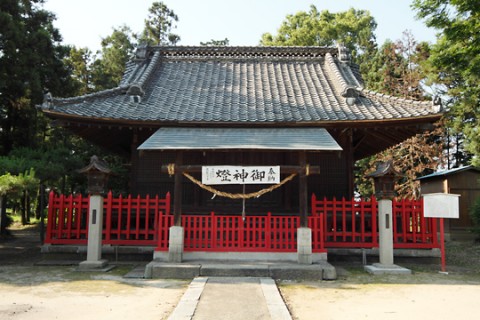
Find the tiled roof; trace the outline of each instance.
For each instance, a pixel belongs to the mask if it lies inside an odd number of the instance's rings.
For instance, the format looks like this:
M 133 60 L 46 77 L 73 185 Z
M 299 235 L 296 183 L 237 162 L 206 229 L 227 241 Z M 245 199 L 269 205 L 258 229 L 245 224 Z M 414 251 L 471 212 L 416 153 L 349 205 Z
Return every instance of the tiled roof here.
M 422 102 L 396 98 L 365 90 L 358 74 L 358 68 L 347 59 L 335 48 L 313 47 L 153 47 L 138 51 L 137 58 L 128 64 L 124 78 L 119 87 L 88 95 L 63 99 L 52 99 L 41 106 L 47 114 L 87 118 L 100 118 L 113 121 L 132 121 L 202 123 L 206 122 L 229 123 L 299 123 L 364 120 L 368 121 L 413 118 L 438 115 L 440 111 L 435 109 L 431 102 Z M 346 96 L 352 96 L 356 101 L 350 106 L 346 101 Z
M 191 128 L 163 127 L 158 130 L 138 147 L 139 150 L 174 150 L 183 149 L 190 150 L 194 149 L 205 150 L 233 149 L 282 150 L 318 150 L 341 151 L 342 149 L 326 129 L 322 128 Z

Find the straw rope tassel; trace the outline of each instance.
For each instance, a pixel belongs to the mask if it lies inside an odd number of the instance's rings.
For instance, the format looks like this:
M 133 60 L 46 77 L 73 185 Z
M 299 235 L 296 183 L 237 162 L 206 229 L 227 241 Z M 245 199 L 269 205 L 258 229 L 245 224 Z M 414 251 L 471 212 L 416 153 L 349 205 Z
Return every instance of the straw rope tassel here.
M 286 183 L 294 178 L 298 174 L 294 173 L 284 179 L 279 183 L 271 186 L 271 187 L 260 190 L 256 192 L 246 194 L 244 193 L 236 193 L 234 194 L 221 191 L 218 190 L 202 183 L 189 174 L 183 171 L 183 175 L 191 181 L 196 184 L 203 189 L 212 193 L 219 196 L 226 197 L 232 199 L 249 199 L 255 197 L 259 197 L 280 187 Z

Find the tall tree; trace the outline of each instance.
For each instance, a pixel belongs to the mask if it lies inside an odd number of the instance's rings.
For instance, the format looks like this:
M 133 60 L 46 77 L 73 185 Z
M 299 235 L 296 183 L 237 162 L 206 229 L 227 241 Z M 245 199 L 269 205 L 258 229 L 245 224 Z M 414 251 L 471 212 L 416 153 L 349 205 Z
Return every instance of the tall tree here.
M 377 26 L 377 23 L 368 11 L 358 10 L 352 8 L 347 11 L 336 13 L 332 13 L 327 10 L 319 12 L 315 6 L 311 4 L 309 12 L 301 11 L 293 15 L 288 15 L 279 28 L 276 35 L 268 33 L 263 34 L 260 44 L 266 46 L 330 46 L 340 43 L 346 46 L 350 51 L 353 57 L 357 58 L 367 52 L 372 52 L 376 47 L 376 42 L 374 33 Z
M 118 28 L 114 28 L 112 34 L 102 39 L 101 44 L 102 48 L 93 64 L 93 82 L 96 90 L 102 90 L 115 87 L 115 86 L 119 85 L 124 73 L 127 61 L 132 57 L 135 46 L 134 36 L 130 28 L 126 26 L 122 26 Z
M 382 162 L 393 159 L 396 170 L 402 174 L 395 186 L 395 190 L 399 198 L 418 198 L 420 195 L 420 184 L 417 179 L 421 176 L 435 172 L 437 168 L 445 163 L 444 142 L 444 122 L 438 122 L 432 131 L 422 134 L 418 134 L 408 139 L 403 142 L 388 149 L 376 155 L 356 163 L 359 168 L 359 173 L 356 178 L 357 191 L 363 196 L 370 196 L 373 190 L 371 186 L 372 181 L 365 178 L 365 173 L 374 172 L 377 162 Z
M 63 64 L 62 59 L 68 52 L 65 47 L 60 45 L 61 38 L 58 30 L 53 27 L 54 15 L 41 9 L 44 0 L 6 0 L 0 2 L 0 142 L 0 155 L 5 155 L 17 146 L 35 146 L 38 142 L 37 135 L 39 122 L 37 121 L 39 117 L 35 105 L 42 102 L 45 88 L 59 95 L 68 87 L 68 72 Z
M 95 90 L 93 83 L 93 76 L 92 65 L 94 61 L 94 56 L 90 49 L 86 48 L 80 48 L 72 47 L 69 52 L 69 55 L 64 59 L 65 65 L 69 68 L 71 75 L 72 82 L 75 89 L 74 95 L 82 95 L 90 93 Z
M 480 11 L 478 0 L 414 0 L 413 7 L 417 12 L 419 18 L 425 19 L 426 25 L 439 31 L 437 41 L 433 46 L 428 62 L 431 70 L 430 80 L 443 88 L 446 95 L 452 98 L 452 107 L 450 113 L 453 120 L 453 127 L 456 132 L 461 133 L 466 137 L 466 149 L 473 154 L 472 163 L 480 165 L 480 62 L 480 35 L 479 31 Z
M 395 42 L 387 41 L 383 45 L 371 59 L 366 77 L 367 86 L 379 92 L 409 99 L 423 100 L 432 98 L 425 95 L 422 85 L 423 80 L 427 77 L 427 70 L 423 67 L 431 49 L 427 43 L 417 43 L 411 32 L 405 31 L 401 39 Z M 357 187 L 363 196 L 368 196 L 371 191 L 370 182 L 363 177 L 364 172 L 373 171 L 377 162 L 393 159 L 398 171 L 405 174 L 396 186 L 397 195 L 404 198 L 417 198 L 420 194 L 418 177 L 433 172 L 446 162 L 446 154 L 444 150 L 446 140 L 445 121 L 436 124 L 435 129 L 425 133 L 416 135 L 389 149 L 365 160 L 357 163 L 360 172 L 357 176 Z
M 430 50 L 429 44 L 424 42 L 418 44 L 411 32 L 407 30 L 403 34 L 402 38 L 394 42 L 387 40 L 375 53 L 364 66 L 364 77 L 367 87 L 374 90 L 391 95 L 410 99 L 425 100 L 425 91 L 422 89 L 427 72 L 424 67 L 424 62 L 428 58 Z
M 180 41 L 180 36 L 171 32 L 172 30 L 177 27 L 175 26 L 179 19 L 175 12 L 167 7 L 167 5 L 162 2 L 153 2 L 149 10 L 148 18 L 145 21 L 145 28 L 139 40 L 140 43 L 144 43 L 148 45 L 174 45 Z

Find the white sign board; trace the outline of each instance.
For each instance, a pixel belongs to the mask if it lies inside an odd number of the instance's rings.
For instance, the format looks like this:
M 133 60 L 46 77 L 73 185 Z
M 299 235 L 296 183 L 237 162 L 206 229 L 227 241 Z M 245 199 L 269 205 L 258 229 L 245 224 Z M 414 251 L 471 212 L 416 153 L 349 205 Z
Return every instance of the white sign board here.
M 437 193 L 433 193 L 431 194 L 424 194 L 424 216 L 431 218 L 459 218 L 459 199 L 460 195 L 455 194 Z
M 278 184 L 280 181 L 280 166 L 202 166 L 202 183 L 206 185 L 235 184 Z

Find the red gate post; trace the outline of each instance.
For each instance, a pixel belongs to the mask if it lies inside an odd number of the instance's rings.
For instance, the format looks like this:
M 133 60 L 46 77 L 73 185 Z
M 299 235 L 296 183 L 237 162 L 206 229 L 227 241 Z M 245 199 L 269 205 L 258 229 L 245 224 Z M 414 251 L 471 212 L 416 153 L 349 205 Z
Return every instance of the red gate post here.
M 51 244 L 52 240 L 53 225 L 57 219 L 56 214 L 56 210 L 54 206 L 54 199 L 55 195 L 54 191 L 50 191 L 49 196 L 48 210 L 47 217 L 47 229 L 46 236 L 44 242 L 44 244 Z
M 441 270 L 442 272 L 446 272 L 446 259 L 445 252 L 444 225 L 444 219 L 442 216 L 440 219 L 440 242 L 441 250 Z

